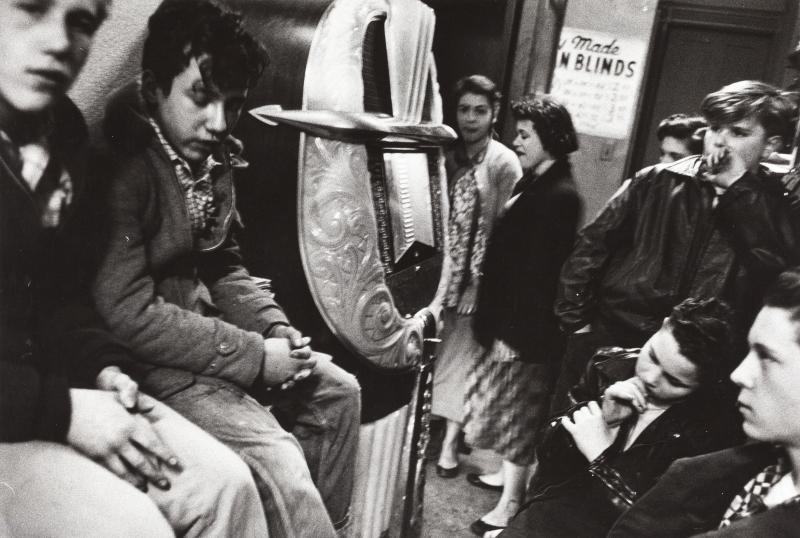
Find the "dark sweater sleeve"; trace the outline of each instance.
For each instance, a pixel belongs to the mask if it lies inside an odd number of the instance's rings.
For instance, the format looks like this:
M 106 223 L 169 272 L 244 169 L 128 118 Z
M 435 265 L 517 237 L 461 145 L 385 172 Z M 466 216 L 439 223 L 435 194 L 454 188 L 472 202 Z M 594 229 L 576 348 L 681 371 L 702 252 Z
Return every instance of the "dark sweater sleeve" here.
M 53 372 L 41 373 L 33 364 L 13 362 L 2 360 L 0 364 L 0 442 L 20 442 L 32 440 L 42 440 L 64 442 L 69 428 L 71 412 L 68 384 L 66 376 Z
M 52 251 L 54 270 L 46 271 L 42 279 L 45 284 L 41 294 L 42 305 L 38 310 L 38 323 L 42 349 L 46 357 L 57 371 L 65 372 L 70 386 L 94 388 L 97 375 L 106 366 L 116 366 L 136 380 L 141 379 L 142 365 L 134 361 L 127 348 L 119 339 L 112 335 L 97 312 L 91 296 L 91 282 L 99 257 L 98 251 L 104 246 L 99 237 L 100 211 L 87 195 L 75 203 L 74 216 L 62 232 L 53 239 Z M 87 190 L 97 192 L 91 183 Z
M 58 302 L 52 306 L 48 314 L 41 323 L 46 329 L 41 332 L 46 336 L 43 340 L 43 348 L 55 368 L 65 372 L 70 386 L 84 388 L 96 388 L 96 379 L 101 370 L 108 366 L 116 366 L 137 382 L 143 377 L 144 365 L 134 360 L 126 346 L 108 331 L 88 298 L 88 292 L 83 292 L 64 302 Z

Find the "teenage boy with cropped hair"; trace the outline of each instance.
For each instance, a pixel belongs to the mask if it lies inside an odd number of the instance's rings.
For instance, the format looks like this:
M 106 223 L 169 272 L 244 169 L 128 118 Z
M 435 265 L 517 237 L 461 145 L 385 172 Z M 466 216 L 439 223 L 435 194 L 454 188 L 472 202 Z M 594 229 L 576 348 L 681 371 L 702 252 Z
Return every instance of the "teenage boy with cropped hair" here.
M 84 247 L 95 226 L 87 207 L 86 160 L 86 128 L 81 114 L 65 94 L 83 67 L 97 30 L 105 18 L 110 1 L 99 0 L 0 1 L 0 171 L 0 535 L 5 536 L 206 536 L 263 535 L 267 527 L 255 485 L 245 465 L 227 448 L 167 406 L 139 392 L 137 385 L 122 369 L 133 375 L 137 370 L 126 348 L 107 333 L 92 310 L 88 286 L 91 259 Z
M 800 204 L 759 165 L 791 135 L 795 107 L 787 94 L 768 84 L 755 81 L 739 81 L 708 95 L 700 106 L 708 127 L 705 134 L 703 155 L 645 169 L 623 185 L 594 220 L 582 230 L 572 254 L 563 267 L 556 309 L 563 330 L 571 333 L 556 390 L 554 411 L 567 405 L 566 390 L 573 385 L 597 347 L 607 345 L 639 346 L 651 334 L 672 307 L 687 297 L 721 297 L 736 310 L 742 330 L 750 325 L 766 287 L 783 269 L 800 262 Z
M 112 98 L 105 120 L 106 135 L 113 154 L 108 168 L 100 171 L 109 181 L 107 244 L 94 287 L 97 306 L 114 333 L 127 342 L 146 370 L 142 386 L 235 450 L 248 463 L 259 487 L 272 536 L 328 537 L 346 526 L 353 480 L 360 414 L 360 389 L 354 377 L 332 364 L 312 357 L 308 339 L 290 325 L 279 305 L 255 284 L 243 266 L 236 235 L 241 226 L 236 209 L 233 182 L 234 163 L 243 164 L 236 151 L 242 146 L 229 135 L 240 115 L 249 89 L 256 83 L 267 61 L 265 51 L 243 28 L 239 17 L 206 0 L 165 0 L 150 18 L 143 51 L 141 80 Z M 285 430 L 274 416 L 278 414 L 294 435 Z

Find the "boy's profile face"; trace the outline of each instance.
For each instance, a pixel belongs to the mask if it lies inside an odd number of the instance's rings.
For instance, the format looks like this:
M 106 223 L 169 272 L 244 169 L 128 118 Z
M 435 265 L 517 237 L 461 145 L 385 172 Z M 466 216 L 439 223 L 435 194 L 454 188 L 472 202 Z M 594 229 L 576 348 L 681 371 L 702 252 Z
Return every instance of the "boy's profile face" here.
M 83 67 L 96 31 L 104 17 L 107 0 L 0 0 L 0 80 L 0 112 L 36 113 L 44 110 L 65 94 Z
M 165 94 L 161 88 L 156 88 L 154 97 L 155 115 L 165 136 L 175 150 L 180 155 L 191 165 L 201 164 L 211 154 L 217 150 L 238 121 L 247 93 L 246 88 L 222 90 L 211 86 L 204 80 L 199 66 L 205 59 L 192 58 L 187 68 L 173 79 L 169 94 Z
M 743 430 L 749 437 L 756 440 L 777 443 L 791 447 L 800 447 L 800 344 L 798 338 L 800 327 L 790 311 L 783 308 L 764 306 L 756 318 L 748 334 L 750 352 L 731 375 L 731 380 L 739 386 L 738 408 L 743 418 Z

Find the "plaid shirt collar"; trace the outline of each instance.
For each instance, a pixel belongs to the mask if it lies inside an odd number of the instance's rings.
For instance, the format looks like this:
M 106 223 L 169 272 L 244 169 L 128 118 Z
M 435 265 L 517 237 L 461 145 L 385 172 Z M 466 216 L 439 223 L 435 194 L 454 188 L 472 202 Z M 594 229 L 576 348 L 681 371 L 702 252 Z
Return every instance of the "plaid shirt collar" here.
M 199 168 L 196 173 L 193 173 L 187 161 L 178 154 L 164 136 L 158 124 L 152 117 L 148 115 L 148 120 L 151 125 L 170 161 L 173 165 L 176 176 L 184 192 L 184 201 L 189 219 L 193 237 L 197 240 L 204 238 L 211 231 L 218 211 L 217 202 L 213 187 L 214 178 L 212 173 L 224 164 L 213 155 L 209 155 Z

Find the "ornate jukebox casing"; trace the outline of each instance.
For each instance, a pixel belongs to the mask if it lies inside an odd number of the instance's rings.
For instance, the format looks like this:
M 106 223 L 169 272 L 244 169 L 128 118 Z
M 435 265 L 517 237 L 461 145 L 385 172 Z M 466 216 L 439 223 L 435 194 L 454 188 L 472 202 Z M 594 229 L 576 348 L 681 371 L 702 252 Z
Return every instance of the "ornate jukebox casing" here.
M 422 455 L 427 439 L 427 407 L 436 322 L 431 306 L 439 287 L 445 248 L 446 203 L 442 145 L 456 137 L 443 123 L 432 48 L 434 12 L 418 0 L 245 0 L 229 2 L 244 14 L 247 26 L 265 45 L 272 61 L 246 104 L 257 121 L 243 119 L 235 134 L 244 140 L 249 167 L 238 177 L 239 206 L 245 226 L 243 248 L 252 272 L 270 277 L 277 297 L 294 324 L 311 337 L 313 347 L 332 354 L 336 362 L 355 373 L 361 383 L 364 410 L 353 509 L 353 536 L 411 536 L 419 534 L 424 480 Z

